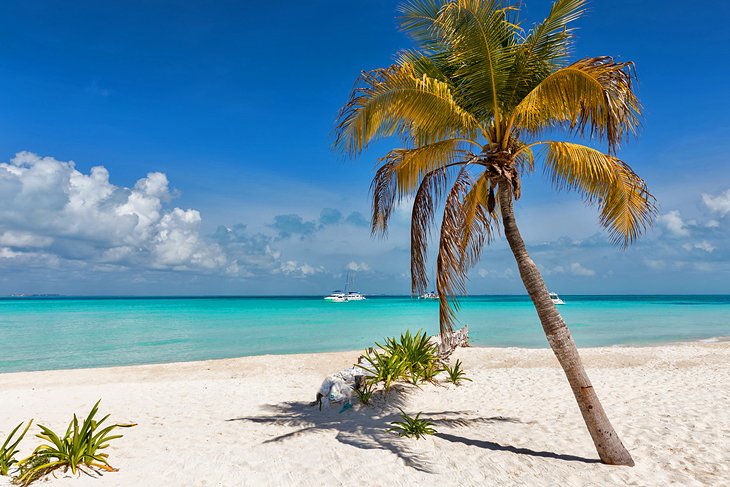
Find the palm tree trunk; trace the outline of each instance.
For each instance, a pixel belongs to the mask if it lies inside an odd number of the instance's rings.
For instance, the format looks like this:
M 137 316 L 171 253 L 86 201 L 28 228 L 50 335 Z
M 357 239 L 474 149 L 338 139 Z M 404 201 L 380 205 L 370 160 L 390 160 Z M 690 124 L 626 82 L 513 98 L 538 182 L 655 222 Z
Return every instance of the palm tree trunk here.
M 608 464 L 634 466 L 634 461 L 614 430 L 601 404 L 584 368 L 576 346 L 568 327 L 549 297 L 547 288 L 537 267 L 527 252 L 525 245 L 515 221 L 510 182 L 504 181 L 499 184 L 499 199 L 505 235 L 517 262 L 521 278 L 529 295 L 533 302 L 550 345 L 564 371 L 596 448 L 602 462 Z

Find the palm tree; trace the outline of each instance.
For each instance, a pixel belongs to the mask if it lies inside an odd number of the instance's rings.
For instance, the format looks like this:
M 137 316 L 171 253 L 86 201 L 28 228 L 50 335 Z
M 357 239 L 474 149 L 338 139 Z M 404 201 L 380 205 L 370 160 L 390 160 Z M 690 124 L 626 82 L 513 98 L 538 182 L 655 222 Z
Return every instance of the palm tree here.
M 568 24 L 583 15 L 585 0 L 555 0 L 547 17 L 527 31 L 520 28 L 519 8 L 500 0 L 411 0 L 400 7 L 400 27 L 412 37 L 416 48 L 399 52 L 392 66 L 362 73 L 338 120 L 335 148 L 351 156 L 359 155 L 374 139 L 399 137 L 405 147 L 393 149 L 381 159 L 371 187 L 373 198 L 372 232 L 384 236 L 393 209 L 406 198 L 413 198 L 411 229 L 411 260 L 412 292 L 419 293 L 427 289 L 426 261 L 428 238 L 437 210 L 443 206 L 439 235 L 436 284 L 440 297 L 440 329 L 443 339 L 450 335 L 458 306 L 457 296 L 465 293 L 466 272 L 479 260 L 482 250 L 502 229 L 517 262 L 521 278 L 535 307 L 548 341 L 566 375 L 601 460 L 606 464 L 633 465 L 633 459 L 618 437 L 604 411 L 583 366 L 571 333 L 550 298 L 542 276 L 528 253 L 516 222 L 513 206 L 521 193 L 520 179 L 534 170 L 537 157 L 556 189 L 573 190 L 600 209 L 600 222 L 608 231 L 612 241 L 626 246 L 642 234 L 657 213 L 646 183 L 615 155 L 621 143 L 636 133 L 642 113 L 631 84 L 635 77 L 634 64 L 603 56 L 568 62 L 573 36 Z M 605 144 L 605 151 L 574 142 L 581 139 Z M 570 141 L 552 140 L 562 132 L 568 134 Z

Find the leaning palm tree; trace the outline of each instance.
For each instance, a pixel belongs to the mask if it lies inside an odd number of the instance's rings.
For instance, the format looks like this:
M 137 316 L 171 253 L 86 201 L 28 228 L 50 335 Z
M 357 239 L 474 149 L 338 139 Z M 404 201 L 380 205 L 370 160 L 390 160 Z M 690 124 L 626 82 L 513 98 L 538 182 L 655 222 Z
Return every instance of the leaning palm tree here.
M 544 280 L 528 252 L 517 225 L 513 205 L 521 196 L 521 178 L 533 171 L 538 160 L 557 189 L 574 190 L 600 209 L 600 223 L 608 230 L 611 240 L 626 247 L 650 225 L 655 214 L 654 199 L 643 182 L 627 164 L 615 157 L 620 144 L 635 133 L 640 120 L 640 106 L 632 88 L 634 64 L 603 56 L 568 62 L 573 36 L 568 24 L 583 14 L 585 0 L 555 0 L 548 17 L 525 32 L 519 25 L 519 8 L 500 0 L 411 0 L 400 7 L 400 27 L 412 37 L 416 48 L 398 53 L 393 66 L 362 73 L 338 120 L 335 147 L 352 157 L 361 153 L 374 139 L 398 137 L 404 146 L 390 151 L 380 162 L 371 188 L 373 195 L 372 232 L 384 236 L 393 208 L 413 197 L 411 228 L 411 262 L 412 292 L 421 293 L 427 288 L 426 257 L 430 230 L 436 223 L 435 212 L 443 207 L 438 242 L 436 283 L 440 298 L 440 330 L 443 339 L 449 338 L 458 308 L 457 296 L 464 294 L 467 272 L 478 260 L 484 246 L 503 230 L 528 293 L 535 306 L 547 339 L 566 375 L 602 462 L 610 464 L 633 465 L 633 461 L 612 427 L 584 369 L 571 333 L 550 299 Z M 577 139 L 605 145 L 604 151 L 578 143 Z M 570 136 L 568 141 L 552 140 L 562 132 Z

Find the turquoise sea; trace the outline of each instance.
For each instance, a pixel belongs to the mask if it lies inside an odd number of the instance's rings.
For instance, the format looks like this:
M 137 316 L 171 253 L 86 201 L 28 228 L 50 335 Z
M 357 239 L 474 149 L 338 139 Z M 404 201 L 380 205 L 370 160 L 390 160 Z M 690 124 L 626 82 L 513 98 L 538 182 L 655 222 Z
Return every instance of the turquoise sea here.
M 384 337 L 422 328 L 433 334 L 437 333 L 437 301 L 412 300 L 408 297 L 371 297 L 364 302 L 328 303 L 319 297 L 209 297 L 133 298 L 64 297 L 58 298 L 0 298 L 0 372 L 79 368 L 197 360 L 265 354 L 281 354 L 364 349 Z M 560 310 L 568 323 L 579 346 L 640 345 L 730 336 L 730 296 L 566 296 Z M 459 320 L 469 325 L 472 345 L 503 347 L 548 347 L 531 303 L 526 296 L 474 296 L 463 299 Z

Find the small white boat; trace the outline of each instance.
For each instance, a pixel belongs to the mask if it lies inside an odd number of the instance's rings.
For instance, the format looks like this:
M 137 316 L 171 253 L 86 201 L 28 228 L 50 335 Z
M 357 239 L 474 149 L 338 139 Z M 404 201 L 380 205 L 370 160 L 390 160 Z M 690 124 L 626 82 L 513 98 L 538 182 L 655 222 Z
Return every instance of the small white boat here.
M 557 293 L 549 293 L 549 296 L 554 305 L 564 305 L 565 303 L 559 296 Z
M 361 301 L 366 299 L 366 297 L 360 293 L 358 292 L 348 292 L 346 296 L 346 300 L 349 301 Z
M 429 291 L 431 292 L 426 292 L 420 295 L 418 299 L 430 300 L 434 300 L 439 299 L 439 295 L 435 292 L 433 291 Z
M 347 295 L 343 292 L 339 290 L 335 290 L 329 295 L 325 297 L 324 298 L 325 301 L 332 302 L 346 302 L 347 300 Z

